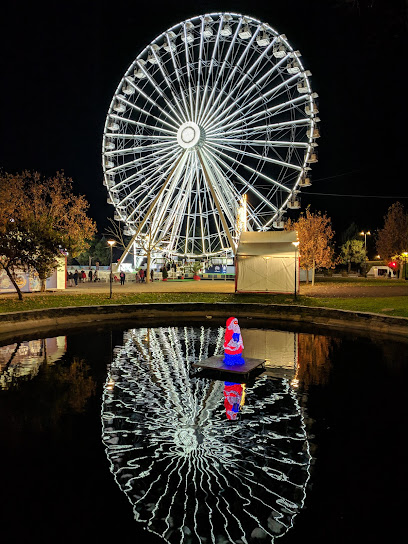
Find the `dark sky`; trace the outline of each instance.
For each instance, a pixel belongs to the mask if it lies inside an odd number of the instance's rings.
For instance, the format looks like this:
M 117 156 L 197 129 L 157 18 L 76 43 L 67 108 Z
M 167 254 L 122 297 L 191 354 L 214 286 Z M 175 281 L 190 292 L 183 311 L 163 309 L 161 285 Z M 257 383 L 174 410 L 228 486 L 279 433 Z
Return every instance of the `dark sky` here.
M 273 0 L 170 2 L 148 2 L 117 0 L 46 2 L 39 1 L 26 4 L 10 1 L 4 6 L 1 31 L 2 49 L 0 64 L 2 84 L 2 108 L 0 124 L 0 166 L 6 171 L 37 170 L 49 176 L 59 169 L 74 179 L 76 191 L 84 193 L 91 205 L 90 213 L 102 232 L 106 224 L 106 216 L 113 217 L 113 208 L 106 204 L 106 191 L 102 184 L 101 143 L 106 114 L 114 92 L 121 78 L 138 53 L 160 33 L 184 19 L 204 13 L 229 10 L 250 15 L 268 23 L 278 32 L 286 34 L 293 47 L 302 53 L 302 61 L 312 73 L 312 86 L 319 95 L 320 124 L 319 163 L 313 166 L 313 186 L 302 191 L 302 208 L 309 204 L 313 210 L 325 212 L 331 217 L 338 233 L 354 221 L 363 229 L 381 228 L 388 206 L 399 197 L 408 196 L 406 169 L 407 97 L 408 93 L 405 75 L 407 68 L 408 3 L 402 0 Z M 355 195 L 395 196 L 395 198 L 362 198 Z M 352 196 L 323 196 L 315 193 L 327 193 Z M 399 198 L 407 206 L 408 200 Z

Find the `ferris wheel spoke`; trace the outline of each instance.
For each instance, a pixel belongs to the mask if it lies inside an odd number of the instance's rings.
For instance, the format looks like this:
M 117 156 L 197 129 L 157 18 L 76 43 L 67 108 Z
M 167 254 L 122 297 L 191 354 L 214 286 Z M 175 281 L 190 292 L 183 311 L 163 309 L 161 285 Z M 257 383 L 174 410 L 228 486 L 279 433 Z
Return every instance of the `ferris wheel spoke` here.
M 219 168 L 217 161 L 213 160 L 212 155 L 208 151 L 204 149 L 203 152 L 216 175 L 216 178 L 218 182 L 219 189 L 222 194 L 224 206 L 229 212 L 229 218 L 232 224 L 235 224 L 235 219 L 237 203 L 240 199 L 241 195 L 235 186 L 230 182 L 228 178 L 223 171 Z
M 112 174 L 117 172 L 124 171 L 130 168 L 134 168 L 137 164 L 142 164 L 148 160 L 149 160 L 149 157 L 142 156 L 138 158 L 116 166 L 109 169 L 107 169 L 107 175 Z M 173 156 L 178 151 L 178 147 L 174 145 L 168 152 L 163 155 L 163 151 L 156 151 L 151 154 L 150 157 L 150 162 L 152 162 L 152 158 L 159 156 L 159 161 L 169 156 Z M 125 180 L 129 182 L 129 179 Z M 154 164 L 158 163 L 156 161 Z
M 229 57 L 230 57 L 237 39 L 237 37 L 242 25 L 242 20 L 241 18 L 235 30 L 234 36 L 229 44 L 229 46 L 216 75 L 216 76 L 211 93 L 207 101 L 207 104 L 202 113 L 202 115 L 198 121 L 198 123 L 202 123 L 202 121 L 207 115 L 215 94 L 219 92 L 218 84 L 227 64 Z
M 144 214 L 140 214 L 140 208 L 135 208 L 128 217 L 127 220 L 130 221 L 134 215 L 138 212 L 141 218 L 136 232 L 133 236 L 129 246 L 134 241 L 145 224 L 157 203 L 163 192 L 166 189 L 169 182 L 174 174 L 178 169 L 181 162 L 183 166 L 186 157 L 186 153 L 182 151 L 175 162 L 172 162 L 171 167 L 165 172 L 157 176 L 156 182 L 156 186 L 160 186 L 158 193 L 154 195 L 154 188 L 149 192 L 139 204 L 141 208 L 150 195 L 150 199 L 148 203 L 149 207 Z M 160 182 L 164 179 L 164 183 Z
M 275 93 L 279 90 L 285 88 L 290 81 L 296 79 L 299 75 L 295 75 L 290 78 L 272 89 L 268 90 L 267 92 L 259 96 L 251 102 L 244 105 L 240 108 L 227 115 L 232 108 L 234 107 L 235 103 L 233 102 L 229 105 L 223 113 L 224 115 L 219 117 L 219 121 L 214 123 L 211 128 L 213 129 L 217 128 L 221 123 L 225 126 L 229 126 L 227 122 L 233 119 L 239 115 L 242 117 L 233 123 L 233 125 L 242 122 L 242 118 L 246 112 L 246 110 L 258 104 L 262 104 L 268 99 Z M 265 116 L 265 110 L 261 110 L 259 113 L 260 116 Z M 305 99 L 302 97 L 298 97 L 294 100 L 300 101 Z
M 221 15 L 218 26 L 217 33 L 214 44 L 212 53 L 209 67 L 206 78 L 200 109 L 198 116 L 198 120 L 200 121 L 202 116 L 203 110 L 205 107 L 209 84 L 212 76 L 212 71 L 214 66 L 216 53 L 218 49 L 224 17 Z
M 214 111 L 214 109 L 223 96 L 228 86 L 233 80 L 243 61 L 247 56 L 255 40 L 259 33 L 261 27 L 258 25 L 250 40 L 233 69 L 223 86 L 219 90 L 217 97 L 211 109 L 207 112 L 207 116 L 203 121 L 203 125 L 209 125 L 214 118 L 220 113 L 228 97 L 222 102 L 218 108 Z M 272 42 L 254 63 L 253 66 L 256 66 L 269 50 L 273 42 Z M 252 69 L 252 65 L 238 81 L 237 87 L 239 87 L 248 74 Z
M 225 234 L 227 237 L 231 248 L 235 251 L 235 245 L 228 224 L 227 224 L 224 212 L 225 211 L 227 215 L 230 215 L 230 211 L 222 208 L 217 196 L 216 190 L 217 182 L 214 178 L 208 165 L 206 162 L 206 158 L 204 154 L 198 152 L 197 154 L 199 158 L 206 182 L 209 188 L 216 207 L 222 223 Z M 232 228 L 234 228 L 234 224 L 232 223 Z
M 259 79 L 255 80 L 251 79 L 250 81 L 252 84 L 243 91 L 242 90 L 234 100 L 233 97 L 242 87 L 243 82 L 247 80 L 250 76 L 249 70 L 242 78 L 242 83 L 240 83 L 231 90 L 224 99 L 217 111 L 218 118 L 222 118 L 233 108 L 236 101 L 239 97 L 240 102 L 242 103 L 247 95 L 254 91 L 258 92 L 262 85 L 263 82 L 276 71 L 278 70 L 283 62 L 287 60 L 288 56 L 287 56 L 277 63 L 272 66 L 265 74 L 261 75 Z M 207 124 L 213 120 L 212 116 L 207 122 Z M 230 102 L 229 106 L 225 105 Z
M 185 98 L 185 94 L 186 90 L 184 84 L 181 77 L 180 76 L 180 69 L 177 63 L 175 53 L 171 47 L 170 50 L 170 55 L 171 57 L 174 70 L 179 86 L 180 90 L 180 95 L 183 102 L 184 108 L 184 116 L 183 114 L 184 119 L 188 120 L 188 113 L 189 109 Z M 176 98 L 176 102 L 179 103 L 179 99 L 177 100 Z
M 249 96 L 258 89 L 261 89 L 270 85 L 270 81 L 269 79 L 276 71 L 278 76 L 282 76 L 282 71 L 280 70 L 283 64 L 289 60 L 290 56 L 289 54 L 284 57 L 265 73 L 261 74 L 259 78 L 254 80 L 250 80 L 250 85 L 245 88 L 239 95 L 240 100 L 244 100 L 248 96 Z M 285 82 L 286 86 L 291 78 L 288 78 Z M 296 73 L 296 79 L 298 76 Z
M 190 120 L 194 119 L 194 108 L 192 91 L 191 84 L 191 79 L 192 77 L 190 69 L 190 53 L 188 45 L 186 23 L 183 26 L 185 49 L 187 76 L 188 93 L 189 99 L 189 106 Z
M 121 155 L 132 154 L 136 152 L 143 152 L 152 150 L 156 149 L 165 150 L 176 147 L 177 146 L 176 142 L 175 144 L 158 143 L 156 144 L 151 144 L 129 148 L 118 149 L 110 151 L 108 151 L 105 153 L 107 157 L 113 157 Z
M 169 207 L 169 203 L 176 189 L 185 166 L 186 160 L 189 155 L 184 153 L 184 160 L 181 160 L 170 179 L 168 185 L 162 193 L 160 198 L 156 200 L 155 207 L 155 212 L 152 221 L 152 225 L 160 225 L 163 219 L 164 214 L 165 214 Z M 180 193 L 177 193 L 176 197 L 177 199 L 180 197 Z
M 307 126 L 311 124 L 310 118 L 303 118 L 301 119 L 295 119 L 290 121 L 286 121 L 264 125 L 260 125 L 252 127 L 245 127 L 234 130 L 230 130 L 231 125 L 223 127 L 222 134 L 223 135 L 227 134 L 230 135 L 249 134 L 247 135 L 259 133 L 263 131 L 271 131 L 273 132 L 280 131 L 284 128 L 295 126 Z M 209 140 L 214 136 L 212 135 L 208 135 L 210 136 Z M 237 126 L 238 122 L 233 125 Z
M 255 113 L 245 115 L 245 126 L 249 125 L 254 122 L 259 122 L 263 118 L 269 118 L 273 115 L 279 114 L 291 109 L 292 106 L 295 106 L 307 100 L 307 95 L 303 95 L 281 103 L 266 109 L 262 109 Z M 225 125 L 220 128 L 230 128 L 242 124 L 242 120 L 238 119 L 230 123 L 226 123 L 232 116 L 224 120 Z M 210 135 L 214 133 L 217 133 L 220 129 L 214 126 L 209 129 L 206 132 Z M 309 119 L 307 116 L 305 119 Z
M 180 189 L 180 191 L 184 188 L 184 193 L 181 199 L 178 207 L 173 206 L 172 210 L 172 214 L 168 218 L 166 223 L 167 225 L 167 229 L 171 230 L 170 239 L 170 250 L 175 251 L 178 246 L 180 242 L 181 224 L 183 217 L 186 213 L 187 205 L 191 192 L 189 189 L 190 186 L 193 169 L 191 165 L 189 168 L 186 168 L 189 174 L 185 177 L 185 182 Z M 190 158 L 190 164 L 192 161 L 191 156 Z
M 176 121 L 172 124 L 146 110 L 139 107 L 122 96 L 118 96 L 118 98 L 122 103 L 127 105 L 132 109 L 139 112 L 146 116 L 150 117 L 167 126 L 173 131 L 177 130 L 177 126 Z M 155 107 L 163 113 L 163 109 L 153 100 L 145 93 L 138 89 L 141 96 L 142 96 Z M 121 119 L 123 120 L 123 116 Z
M 278 211 L 278 208 L 252 185 L 235 170 L 225 162 L 217 155 L 208 150 L 208 153 L 212 156 L 213 160 L 217 161 L 220 165 L 222 167 L 229 172 L 234 176 L 252 193 L 267 206 L 275 212 Z M 261 228 L 261 224 L 258 220 L 256 216 L 252 213 L 252 221 L 256 224 L 258 228 Z
M 212 213 L 213 215 L 213 220 L 216 227 L 218 237 L 221 247 L 221 251 L 225 251 L 225 236 L 223 236 L 221 231 L 219 223 L 219 219 L 215 212 L 215 210 L 214 209 Z
M 291 192 L 291 189 L 259 171 L 241 162 L 242 167 L 247 170 L 255 174 L 265 180 L 282 189 L 287 192 Z M 208 147 L 216 153 L 218 153 L 223 156 L 230 161 L 234 163 L 236 162 L 236 159 L 218 149 L 214 149 L 211 145 L 208 144 Z
M 245 66 L 244 72 L 241 78 L 239 78 L 237 85 L 233 86 L 233 90 L 229 93 L 227 95 L 215 111 L 212 112 L 213 108 L 208 112 L 207 117 L 204 121 L 206 125 L 210 124 L 214 117 L 218 116 L 223 109 L 226 103 L 230 100 L 233 93 L 238 91 L 239 89 L 252 72 L 266 56 L 277 39 L 275 38 L 266 48 L 250 67 Z M 235 76 L 236 72 L 240 69 L 242 63 L 247 56 L 252 46 L 260 31 L 261 27 L 259 24 L 250 40 L 223 86 L 219 90 L 217 98 L 214 104 L 215 107 L 223 96 L 228 86 Z
M 150 83 L 155 92 L 159 95 L 166 104 L 169 109 L 175 116 L 170 115 L 166 110 L 155 101 L 152 97 L 137 86 L 133 78 L 127 77 L 126 80 L 134 89 L 150 103 L 155 107 L 164 115 L 170 120 L 170 125 L 175 129 L 180 121 L 180 119 L 177 113 L 174 109 L 171 103 L 167 98 L 161 89 L 159 84 L 155 81 L 148 71 L 144 67 L 144 66 L 138 63 L 139 68 L 145 73 L 146 77 Z
M 141 194 L 147 190 L 148 191 L 152 189 L 148 184 L 152 178 L 153 179 L 156 174 L 157 176 L 157 166 L 154 165 L 160 165 L 161 168 L 164 168 L 170 164 L 170 171 L 174 162 L 178 160 L 178 155 L 173 154 L 169 154 L 164 157 L 162 157 L 155 161 L 151 162 L 145 167 L 141 170 L 134 174 L 123 179 L 111 189 L 116 190 L 116 191 L 120 189 L 124 186 L 130 187 L 130 183 L 134 180 L 138 180 L 143 174 L 143 182 L 138 185 L 131 193 L 127 193 L 127 196 L 130 197 L 140 192 Z
M 187 120 L 186 113 L 181 107 L 178 99 L 176 95 L 176 91 L 171 81 L 170 81 L 168 72 L 166 67 L 162 61 L 161 57 L 154 52 L 158 63 L 159 68 L 166 83 L 172 97 L 174 103 L 177 107 L 181 116 L 176 115 L 181 123 L 186 122 Z M 172 45 L 168 34 L 166 34 L 166 39 L 169 47 L 171 48 Z M 172 112 L 174 109 L 172 105 Z
M 228 219 L 231 225 L 235 225 L 235 213 L 236 202 L 232 197 L 232 193 L 237 191 L 227 184 L 225 176 L 221 175 L 219 170 L 206 151 L 203 149 L 201 152 L 210 167 L 208 171 L 209 175 L 212 173 L 211 177 L 214 190 L 215 190 L 218 200 L 224 212 L 224 214 Z
M 304 169 L 302 167 L 294 164 L 283 161 L 278 160 L 273 158 L 266 155 L 262 155 L 253 153 L 233 147 L 224 145 L 219 143 L 214 142 L 213 145 L 218 148 L 238 154 L 257 159 L 261 160 L 275 164 L 288 168 L 296 170 L 301 171 Z
M 200 88 L 203 65 L 204 36 L 204 32 L 205 26 L 204 18 L 202 16 L 201 21 L 200 43 L 199 45 L 198 60 L 197 77 L 196 94 L 195 107 L 194 120 L 197 124 L 198 120 L 198 109 L 200 101 Z
M 274 140 L 260 140 L 238 139 L 225 137 L 223 138 L 212 138 L 208 140 L 215 144 L 219 142 L 221 143 L 228 144 L 232 143 L 235 144 L 251 145 L 260 146 L 265 147 L 263 146 L 282 147 L 287 148 L 291 147 L 300 148 L 307 148 L 311 145 L 307 142 L 303 142 Z
M 273 95 L 277 96 L 278 91 L 283 91 L 288 89 L 286 83 L 290 80 L 285 80 L 283 83 L 279 84 L 273 88 L 268 90 L 264 94 L 258 95 L 256 99 L 248 103 L 243 103 L 239 110 L 229 113 L 235 104 L 233 103 L 224 111 L 224 116 L 220 117 L 219 121 L 211 126 L 214 131 L 222 122 L 225 126 L 229 126 L 228 122 L 235 118 L 239 114 L 242 116 L 237 120 L 233 121 L 232 126 L 242 123 L 242 118 L 248 117 L 252 118 L 269 116 L 273 111 L 277 112 L 281 108 L 285 106 L 290 106 L 291 101 L 287 101 L 267 109 L 266 111 L 263 107 L 265 102 L 267 102 Z M 295 103 L 305 100 L 305 99 L 302 95 L 291 100 Z M 252 110 L 256 107 L 263 108 L 249 116 L 248 110 Z M 289 78 L 294 80 L 298 75 Z
M 198 208 L 198 216 L 200 224 L 199 225 L 199 230 L 201 242 L 201 249 L 202 253 L 205 253 L 205 246 L 203 228 L 203 213 L 202 200 L 204 197 L 205 193 L 204 193 L 200 190 L 198 178 L 197 178 L 196 182 L 197 186 Z
M 105 137 L 109 139 L 114 139 L 112 138 L 127 140 L 162 140 L 164 144 L 166 142 L 171 142 L 175 140 L 174 136 L 164 136 L 144 134 L 126 134 L 110 133 L 105 133 Z M 106 153 L 109 151 L 105 151 Z
M 176 136 L 176 132 L 174 129 L 171 131 L 167 129 L 157 126 L 151 125 L 138 121 L 136 121 L 132 119 L 126 119 L 122 117 L 112 114 L 110 114 L 110 117 L 125 122 L 129 124 L 147 129 L 153 131 L 158 131 L 163 133 L 168 134 L 174 137 Z M 153 115 L 150 116 L 152 117 L 158 121 L 160 121 L 161 120 Z

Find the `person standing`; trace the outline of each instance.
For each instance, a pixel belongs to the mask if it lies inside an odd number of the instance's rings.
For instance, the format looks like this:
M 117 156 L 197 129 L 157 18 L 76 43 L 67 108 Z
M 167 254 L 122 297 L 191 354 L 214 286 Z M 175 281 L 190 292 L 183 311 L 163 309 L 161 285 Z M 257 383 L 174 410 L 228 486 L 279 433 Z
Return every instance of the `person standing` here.
M 151 282 L 154 282 L 154 272 L 153 267 L 150 272 Z
M 75 272 L 73 276 L 74 282 L 75 282 L 75 286 L 77 286 L 78 282 L 78 270 L 75 270 Z
M 140 282 L 143 283 L 144 281 L 144 273 L 145 275 L 144 269 L 141 268 L 140 271 Z
M 88 274 L 89 282 L 92 282 L 93 276 L 92 269 L 90 269 Z
M 125 284 L 125 275 L 124 271 L 121 271 L 120 274 L 120 284 L 123 285 Z

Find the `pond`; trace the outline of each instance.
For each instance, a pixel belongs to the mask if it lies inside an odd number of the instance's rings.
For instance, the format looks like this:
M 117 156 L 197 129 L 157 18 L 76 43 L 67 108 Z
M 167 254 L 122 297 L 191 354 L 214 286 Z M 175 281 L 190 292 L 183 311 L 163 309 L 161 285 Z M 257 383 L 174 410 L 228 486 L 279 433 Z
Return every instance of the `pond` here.
M 382 337 L 297 327 L 266 329 L 254 320 L 240 320 L 245 357 L 266 360 L 265 366 L 246 379 L 204 371 L 191 365 L 223 352 L 224 322 L 213 321 L 202 324 L 178 324 L 174 326 L 133 327 L 128 323 L 82 329 L 64 334 L 16 338 L 0 346 L 1 509 L 3 541 L 81 542 L 106 541 L 161 543 L 239 543 L 278 542 L 285 544 L 305 542 L 399 542 L 405 535 L 404 521 L 408 476 L 405 444 L 408 343 Z

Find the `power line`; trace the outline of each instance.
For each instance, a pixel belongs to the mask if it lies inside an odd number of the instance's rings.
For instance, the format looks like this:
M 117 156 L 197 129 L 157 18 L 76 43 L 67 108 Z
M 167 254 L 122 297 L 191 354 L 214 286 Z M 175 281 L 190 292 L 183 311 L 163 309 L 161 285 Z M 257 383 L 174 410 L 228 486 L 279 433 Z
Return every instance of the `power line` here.
M 347 194 L 337 194 L 329 193 L 311 192 L 307 191 L 307 193 L 302 193 L 303 196 L 309 194 L 313 195 L 330 196 L 341 197 L 372 198 L 395 199 L 407 199 L 408 197 L 408 196 L 404 196 L 384 195 L 369 195 Z
M 313 182 L 323 181 L 325 180 L 332 179 L 340 177 L 345 176 L 352 173 L 363 171 L 366 169 L 364 168 L 361 168 L 357 169 L 334 175 L 325 177 L 323 178 L 313 179 Z

